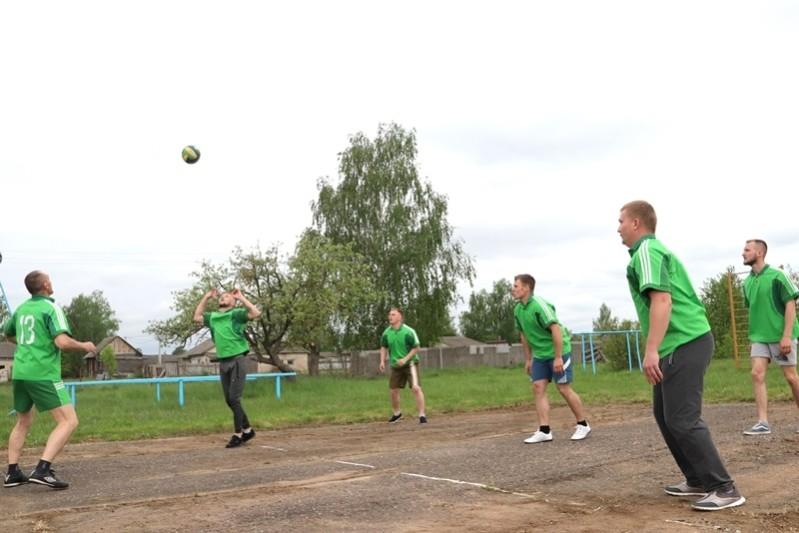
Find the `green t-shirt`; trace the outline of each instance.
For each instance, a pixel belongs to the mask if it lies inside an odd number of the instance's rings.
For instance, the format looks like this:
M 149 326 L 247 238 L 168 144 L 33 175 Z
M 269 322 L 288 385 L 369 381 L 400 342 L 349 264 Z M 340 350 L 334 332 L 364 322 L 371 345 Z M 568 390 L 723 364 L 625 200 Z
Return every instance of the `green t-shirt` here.
M 249 344 L 244 334 L 246 324 L 248 320 L 248 311 L 240 306 L 223 312 L 207 312 L 203 314 L 203 322 L 210 330 L 216 349 L 218 359 L 229 358 L 249 351 Z
M 563 343 L 562 356 L 571 353 L 571 336 L 568 330 L 558 321 L 554 306 L 539 296 L 531 295 L 526 303 L 518 302 L 514 308 L 514 315 L 517 328 L 525 337 L 535 358 L 541 360 L 547 360 L 555 358 L 555 352 L 551 329 L 552 323 L 560 326 Z
M 4 326 L 4 334 L 8 337 L 14 337 L 17 345 L 14 355 L 12 374 L 14 380 L 28 380 L 61 381 L 61 352 L 54 343 L 55 337 L 62 333 L 71 335 L 69 325 L 61 308 L 55 304 L 53 299 L 42 295 L 34 295 L 19 306 Z
M 404 357 L 415 347 L 420 347 L 420 342 L 417 333 L 410 327 L 403 323 L 399 328 L 395 329 L 391 327 L 386 328 L 381 337 L 380 345 L 388 350 L 390 358 L 390 365 L 396 368 L 398 360 Z M 418 352 L 412 359 L 411 363 L 418 363 L 419 359 Z
M 745 304 L 750 311 L 749 316 L 749 338 L 751 342 L 772 343 L 779 342 L 783 335 L 786 303 L 799 297 L 799 290 L 789 277 L 781 270 L 766 265 L 758 275 L 753 270 L 744 281 L 744 292 Z M 799 322 L 795 318 L 792 330 L 791 338 L 796 339 L 799 335 Z
M 684 266 L 653 234 L 642 237 L 629 251 L 631 258 L 627 268 L 627 278 L 643 334 L 647 337 L 649 330 L 649 322 L 650 290 L 670 293 L 672 302 L 671 316 L 665 336 L 659 348 L 660 357 L 663 358 L 673 353 L 678 347 L 696 339 L 710 331 L 710 327 L 704 307 L 695 292 Z

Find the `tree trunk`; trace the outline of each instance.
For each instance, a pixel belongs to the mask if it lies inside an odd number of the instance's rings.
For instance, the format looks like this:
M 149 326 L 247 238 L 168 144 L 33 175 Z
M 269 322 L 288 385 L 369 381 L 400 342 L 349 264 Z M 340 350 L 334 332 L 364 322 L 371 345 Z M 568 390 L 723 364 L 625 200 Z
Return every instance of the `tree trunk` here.
M 309 375 L 314 376 L 319 376 L 319 365 L 320 353 L 317 344 L 311 343 L 308 348 L 309 348 L 308 361 L 308 371 Z
M 295 369 L 293 368 L 279 357 L 280 356 L 276 354 L 272 355 L 264 355 L 257 351 L 255 355 L 258 361 L 264 363 L 271 364 L 277 367 L 282 372 L 295 372 Z

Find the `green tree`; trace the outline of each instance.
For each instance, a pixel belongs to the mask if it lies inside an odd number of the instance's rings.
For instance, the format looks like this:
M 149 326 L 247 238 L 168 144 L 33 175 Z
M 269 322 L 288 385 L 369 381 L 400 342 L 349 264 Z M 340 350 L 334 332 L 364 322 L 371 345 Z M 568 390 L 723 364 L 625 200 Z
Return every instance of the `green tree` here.
M 467 337 L 485 342 L 502 339 L 510 344 L 519 341 L 519 335 L 517 331 L 513 311 L 515 302 L 510 292 L 512 285 L 506 278 L 494 282 L 491 292 L 484 289 L 478 292 L 473 292 L 469 299 L 469 309 L 461 314 L 460 321 L 461 332 Z
M 108 375 L 112 376 L 116 373 L 117 369 L 117 362 L 116 355 L 112 346 L 109 345 L 102 349 L 99 355 L 99 358 L 103 365 Z
M 352 306 L 365 305 L 364 301 L 373 296 L 367 272 L 368 264 L 347 245 L 335 245 L 314 231 L 306 231 L 298 243 L 293 255 L 288 258 L 281 256 L 276 245 L 264 251 L 258 248 L 249 252 L 236 248 L 227 265 L 215 265 L 204 261 L 199 271 L 192 274 L 196 281 L 191 287 L 174 292 L 173 310 L 176 314 L 166 320 L 150 322 L 146 331 L 156 336 L 161 343 L 183 345 L 202 330 L 202 326 L 193 322 L 192 315 L 202 295 L 211 287 L 231 289 L 237 287 L 262 310 L 262 315 L 251 323 L 256 351 L 260 360 L 274 364 L 284 371 L 292 370 L 278 355 L 288 342 L 307 348 L 311 354 L 311 365 L 318 365 L 318 355 L 321 348 L 337 343 L 334 338 L 351 318 L 349 314 Z M 211 301 L 209 311 L 217 303 Z
M 344 326 L 350 344 L 362 347 L 374 346 L 386 322 L 386 315 L 391 306 L 401 306 L 407 322 L 415 328 L 423 344 L 429 344 L 452 328 L 449 307 L 458 300 L 457 284 L 460 280 L 473 281 L 474 270 L 471 258 L 466 254 L 460 241 L 453 238 L 453 230 L 447 220 L 447 199 L 433 190 L 430 183 L 420 178 L 416 160 L 417 153 L 416 134 L 394 123 L 380 126 L 373 141 L 361 132 L 351 136 L 349 145 L 339 156 L 339 182 L 335 185 L 320 178 L 318 199 L 313 203 L 313 220 L 320 232 L 337 244 L 349 244 L 369 262 L 369 278 L 378 291 L 377 298 L 357 310 L 357 315 Z
M 593 331 L 615 331 L 619 329 L 619 319 L 612 316 L 612 310 L 603 302 L 600 307 L 598 319 L 593 320 Z
M 735 314 L 739 348 L 747 342 L 748 323 L 743 296 L 743 280 L 735 274 L 734 266 L 729 266 L 725 271 L 705 281 L 700 291 L 700 298 L 706 310 L 708 319 L 715 341 L 715 353 L 716 357 L 729 358 L 734 354 L 734 342 L 732 334 L 732 324 L 728 283 L 732 283 L 733 310 Z
M 72 299 L 63 309 L 69 323 L 74 338 L 93 342 L 97 344 L 107 337 L 114 335 L 118 332 L 120 321 L 116 318 L 115 313 L 102 291 L 96 290 L 89 294 L 80 294 Z M 62 361 L 62 373 L 66 376 L 79 377 L 83 369 L 83 353 L 65 352 Z
M 606 334 L 599 337 L 598 342 L 601 347 L 603 356 L 613 370 L 629 370 L 629 356 L 633 357 L 634 365 L 637 365 L 637 356 L 634 337 L 630 336 L 630 348 L 628 352 L 627 336 L 623 334 Z M 640 324 L 636 321 L 614 317 L 611 310 L 606 304 L 602 303 L 599 310 L 599 316 L 593 320 L 593 331 L 611 332 L 616 331 L 628 331 L 640 329 Z M 641 350 L 644 346 L 644 338 L 639 336 Z
M 335 245 L 315 231 L 308 229 L 299 242 L 295 253 L 288 263 L 289 275 L 286 290 L 295 295 L 291 311 L 292 322 L 288 330 L 288 343 L 305 347 L 309 353 L 309 374 L 318 375 L 319 355 L 321 348 L 343 350 L 352 347 L 345 344 L 345 331 L 347 324 L 351 322 L 357 310 L 375 299 L 376 295 L 369 277 L 369 267 L 362 257 L 352 251 L 352 245 Z

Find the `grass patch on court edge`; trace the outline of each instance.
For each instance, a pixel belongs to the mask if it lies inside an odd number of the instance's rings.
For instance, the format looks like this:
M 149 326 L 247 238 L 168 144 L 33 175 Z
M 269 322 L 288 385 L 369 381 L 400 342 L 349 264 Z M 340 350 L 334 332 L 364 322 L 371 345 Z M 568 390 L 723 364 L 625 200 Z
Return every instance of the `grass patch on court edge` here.
M 70 442 L 141 439 L 232 431 L 232 416 L 222 397 L 221 386 L 217 383 L 187 383 L 185 387 L 186 403 L 181 409 L 178 404 L 176 384 L 161 385 L 161 402 L 156 402 L 154 385 L 118 385 L 77 389 L 77 403 L 80 425 Z M 313 377 L 301 376 L 295 381 L 283 381 L 283 399 L 276 401 L 272 379 L 247 382 L 243 403 L 254 427 L 264 429 L 319 424 L 340 424 L 386 420 L 390 414 L 387 378 L 349 378 L 330 376 Z M 509 368 L 478 367 L 467 369 L 432 370 L 423 371 L 422 382 L 428 405 L 427 414 L 432 418 L 448 413 L 523 406 L 533 407 L 529 380 L 521 367 Z M 593 405 L 648 403 L 651 399 L 651 388 L 638 370 L 613 372 L 600 365 L 596 375 L 578 365 L 574 370 L 574 388 L 589 408 Z M 733 361 L 720 359 L 713 362 L 706 376 L 705 397 L 706 402 L 728 402 L 753 401 L 748 361 L 742 361 L 740 370 L 735 368 Z M 5 447 L 16 417 L 4 415 L 12 408 L 11 385 L 3 383 L 0 387 L 0 405 L 4 410 L 0 433 L 0 447 Z M 768 375 L 769 398 L 776 401 L 793 399 L 779 368 L 770 368 Z M 42 445 L 53 426 L 50 415 L 44 414 L 35 422 L 27 441 L 27 446 Z M 416 412 L 412 394 L 407 389 L 402 392 L 403 413 L 410 418 Z M 554 386 L 549 386 L 552 405 L 565 405 Z

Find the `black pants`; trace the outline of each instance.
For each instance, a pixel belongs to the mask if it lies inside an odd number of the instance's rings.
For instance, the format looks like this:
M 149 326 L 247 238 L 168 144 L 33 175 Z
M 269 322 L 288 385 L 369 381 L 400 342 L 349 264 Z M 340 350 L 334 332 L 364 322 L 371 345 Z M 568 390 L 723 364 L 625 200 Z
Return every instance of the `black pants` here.
M 729 486 L 732 481 L 725 468 L 713 441 L 708 427 L 701 417 L 704 376 L 714 350 L 713 334 L 709 333 L 677 348 L 674 353 L 660 360 L 660 368 L 663 374 L 663 380 L 653 387 L 653 406 L 654 416 L 666 443 L 689 485 L 703 488 L 708 492 Z
M 246 380 L 246 359 L 244 354 L 220 360 L 220 374 L 221 382 L 226 403 L 233 412 L 234 424 L 234 429 L 235 433 L 241 433 L 244 428 L 250 428 L 250 423 L 241 404 L 241 400 Z

